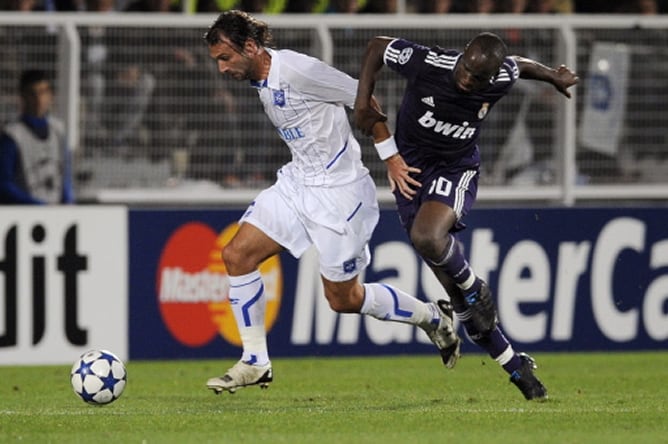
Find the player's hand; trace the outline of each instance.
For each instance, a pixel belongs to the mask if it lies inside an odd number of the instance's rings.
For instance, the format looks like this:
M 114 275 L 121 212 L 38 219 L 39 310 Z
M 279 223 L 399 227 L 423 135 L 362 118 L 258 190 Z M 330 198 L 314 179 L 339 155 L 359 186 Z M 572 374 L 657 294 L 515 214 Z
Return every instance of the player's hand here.
M 558 91 L 567 97 L 571 99 L 571 93 L 567 89 L 579 82 L 579 78 L 574 72 L 564 65 L 561 65 L 556 71 L 554 85 Z
M 387 121 L 387 116 L 382 112 L 378 103 L 374 97 L 371 97 L 370 103 L 358 103 L 356 100 L 353 114 L 356 127 L 361 130 L 365 136 L 371 136 L 373 126 L 378 122 L 383 122 Z
M 393 193 L 396 188 L 407 199 L 412 200 L 416 193 L 415 188 L 421 187 L 421 183 L 410 176 L 411 173 L 420 173 L 421 170 L 417 168 L 408 166 L 400 154 L 396 154 L 385 160 L 390 188 Z

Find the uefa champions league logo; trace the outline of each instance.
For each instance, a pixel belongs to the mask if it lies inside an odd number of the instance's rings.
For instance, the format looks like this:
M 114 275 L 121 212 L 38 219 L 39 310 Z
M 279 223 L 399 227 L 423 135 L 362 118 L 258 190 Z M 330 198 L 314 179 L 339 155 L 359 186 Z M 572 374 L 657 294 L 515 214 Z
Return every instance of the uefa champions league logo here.
M 398 63 L 402 65 L 408 62 L 411 57 L 413 53 L 413 49 L 409 47 L 410 48 L 404 48 L 399 55 L 398 59 Z

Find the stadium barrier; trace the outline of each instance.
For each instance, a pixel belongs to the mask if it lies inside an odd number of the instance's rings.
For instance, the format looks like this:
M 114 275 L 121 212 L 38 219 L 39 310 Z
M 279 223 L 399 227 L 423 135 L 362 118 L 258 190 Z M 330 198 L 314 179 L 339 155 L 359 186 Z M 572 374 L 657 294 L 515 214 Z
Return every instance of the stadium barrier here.
M 0 207 L 0 314 L 0 365 L 37 364 L 69 364 L 90 348 L 109 349 L 124 359 L 236 358 L 240 355 L 239 338 L 227 297 L 228 282 L 220 251 L 236 229 L 241 210 L 167 210 L 98 206 L 42 208 Z M 506 335 L 520 349 L 528 351 L 620 351 L 665 349 L 668 333 L 668 239 L 665 229 L 668 210 L 648 207 L 610 208 L 531 208 L 475 211 L 467 220 L 470 228 L 461 233 L 476 272 L 490 283 Z M 417 354 L 435 352 L 423 332 L 404 324 L 383 323 L 372 318 L 332 313 L 322 293 L 316 253 L 310 249 L 299 261 L 284 253 L 265 262 L 260 269 L 265 282 L 269 344 L 273 357 Z M 426 265 L 414 254 L 393 210 L 384 210 L 370 246 L 373 257 L 364 280 L 388 282 L 429 301 L 443 297 L 443 292 Z M 463 353 L 479 351 L 466 340 Z
M 80 201 L 128 204 L 243 204 L 262 186 L 271 181 L 276 167 L 286 161 L 288 155 L 247 85 L 220 79 L 200 37 L 216 15 L 45 13 L 4 13 L 0 13 L 3 75 L 0 79 L 0 118 L 6 122 L 16 113 L 15 80 L 21 68 L 38 67 L 52 71 L 57 79 L 58 113 L 67 124 L 69 141 L 75 152 L 77 190 Z M 572 205 L 576 203 L 645 200 L 665 203 L 668 193 L 668 156 L 665 152 L 667 116 L 663 109 L 668 91 L 666 38 L 668 19 L 660 16 L 538 15 L 449 15 L 437 16 L 401 14 L 387 16 L 295 15 L 260 16 L 273 26 L 276 44 L 314 55 L 355 76 L 368 38 L 380 34 L 400 36 L 427 44 L 461 48 L 478 31 L 489 30 L 500 33 L 514 53 L 533 57 L 549 65 L 568 64 L 582 77 L 572 100 L 566 100 L 550 88 L 523 81 L 490 113 L 482 139 L 483 172 L 480 191 L 481 202 L 516 202 Z M 392 124 L 401 99 L 402 80 L 385 71 L 376 90 Z M 386 185 L 383 163 L 377 159 L 369 140 L 362 138 L 365 160 L 381 189 L 381 200 L 391 201 Z

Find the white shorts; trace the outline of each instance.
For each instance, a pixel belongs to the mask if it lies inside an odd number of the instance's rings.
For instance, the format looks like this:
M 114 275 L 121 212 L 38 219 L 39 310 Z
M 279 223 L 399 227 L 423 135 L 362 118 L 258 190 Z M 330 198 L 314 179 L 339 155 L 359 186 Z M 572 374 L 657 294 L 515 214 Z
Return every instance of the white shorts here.
M 379 218 L 379 212 L 375 185 L 371 177 L 367 175 L 353 183 L 337 187 L 307 187 L 294 183 L 289 177 L 279 174 L 277 182 L 269 188 L 261 192 L 250 205 L 239 222 L 254 225 L 290 252 L 294 257 L 299 258 L 311 245 L 315 245 L 320 257 L 320 273 L 329 280 L 338 282 L 348 280 L 359 274 L 370 262 L 368 243 Z

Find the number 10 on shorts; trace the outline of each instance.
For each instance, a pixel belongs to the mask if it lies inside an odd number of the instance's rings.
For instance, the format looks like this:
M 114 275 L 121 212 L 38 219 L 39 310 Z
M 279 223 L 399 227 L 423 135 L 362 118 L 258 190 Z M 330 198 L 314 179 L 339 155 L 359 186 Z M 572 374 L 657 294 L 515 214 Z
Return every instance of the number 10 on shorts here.
M 432 181 L 428 194 L 433 194 L 435 193 L 439 195 L 445 196 L 449 196 L 452 186 L 452 182 L 444 177 L 438 177 Z

